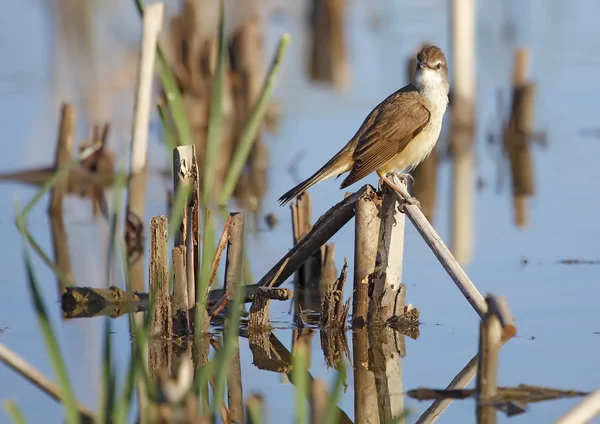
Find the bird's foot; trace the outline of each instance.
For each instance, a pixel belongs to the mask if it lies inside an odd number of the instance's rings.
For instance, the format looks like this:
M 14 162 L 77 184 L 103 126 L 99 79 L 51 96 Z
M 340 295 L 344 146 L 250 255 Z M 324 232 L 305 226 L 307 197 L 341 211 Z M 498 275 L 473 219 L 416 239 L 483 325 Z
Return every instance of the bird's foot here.
M 420 208 L 420 203 L 415 197 L 411 196 L 407 196 L 405 197 L 404 193 L 408 193 L 407 192 L 406 188 L 401 189 L 388 178 L 388 175 L 381 178 L 380 184 L 384 182 L 397 193 L 399 194 L 404 201 L 402 205 L 400 205 L 400 210 L 402 210 L 405 204 L 413 205 Z M 408 174 L 400 174 L 403 175 L 410 175 Z

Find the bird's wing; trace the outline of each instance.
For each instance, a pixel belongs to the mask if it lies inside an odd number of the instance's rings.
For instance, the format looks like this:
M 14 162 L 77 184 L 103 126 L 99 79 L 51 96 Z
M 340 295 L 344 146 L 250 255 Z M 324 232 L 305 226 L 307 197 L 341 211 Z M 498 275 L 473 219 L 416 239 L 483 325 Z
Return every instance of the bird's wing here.
M 342 188 L 350 185 L 377 170 L 396 155 L 400 153 L 416 135 L 420 133 L 430 121 L 430 113 L 417 92 L 411 90 L 401 89 L 388 97 L 373 110 L 365 120 L 356 135 L 358 139 L 356 148 L 353 155 L 354 159 L 354 164 L 350 173 L 343 183 Z

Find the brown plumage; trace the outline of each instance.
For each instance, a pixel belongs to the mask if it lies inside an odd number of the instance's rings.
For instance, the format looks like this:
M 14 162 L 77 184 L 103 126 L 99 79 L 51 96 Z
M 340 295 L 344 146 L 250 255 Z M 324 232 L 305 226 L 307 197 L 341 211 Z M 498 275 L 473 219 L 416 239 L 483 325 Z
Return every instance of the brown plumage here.
M 446 109 L 448 88 L 446 59 L 439 47 L 427 46 L 417 56 L 417 70 L 411 83 L 390 95 L 371 111 L 350 141 L 329 161 L 314 174 L 281 196 L 279 203 L 284 205 L 319 181 L 351 171 L 343 181 L 340 188 L 345 188 L 375 171 L 382 179 L 386 174 L 412 168 L 426 157 L 435 145 L 441 128 L 441 120 Z

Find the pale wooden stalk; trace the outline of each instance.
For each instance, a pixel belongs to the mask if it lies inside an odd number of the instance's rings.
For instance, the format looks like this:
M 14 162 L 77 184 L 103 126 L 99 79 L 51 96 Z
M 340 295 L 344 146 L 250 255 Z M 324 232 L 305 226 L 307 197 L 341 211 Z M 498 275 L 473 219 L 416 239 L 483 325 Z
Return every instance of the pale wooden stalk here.
M 460 264 L 466 264 L 472 260 L 473 240 L 473 203 L 475 183 L 474 177 L 475 157 L 474 153 L 473 132 L 475 117 L 474 109 L 476 97 L 476 71 L 475 67 L 476 35 L 476 0 L 452 0 L 452 56 L 453 96 L 451 141 L 450 145 L 454 162 L 452 182 L 452 195 L 451 228 L 452 251 Z
M 0 343 L 0 361 L 44 392 L 58 402 L 62 404 L 63 398 L 59 388 L 36 369 L 22 358 L 4 345 Z M 92 423 L 95 419 L 93 413 L 84 406 L 78 403 L 77 402 L 76 407 L 82 418 L 88 419 Z
M 439 261 L 467 300 L 479 315 L 482 318 L 487 310 L 487 306 L 484 299 L 465 272 L 428 221 L 427 220 L 418 206 L 409 204 L 404 206 L 407 215 L 427 244 L 432 250 Z M 394 176 L 393 181 L 399 189 L 403 199 L 407 199 L 411 197 L 405 187 L 401 185 L 399 179 Z
M 143 244 L 143 237 L 138 236 L 144 234 L 145 204 L 146 199 L 147 153 L 148 135 L 151 105 L 152 88 L 158 35 L 161 30 L 164 10 L 163 3 L 156 3 L 145 8 L 143 16 L 141 48 L 135 99 L 130 158 L 130 178 L 128 182 L 127 195 L 126 216 L 127 226 L 131 228 L 136 235 L 133 242 L 135 246 Z M 145 284 L 143 266 L 143 253 L 140 253 L 140 258 L 130 263 L 129 280 L 134 291 L 144 291 Z
M 131 173 L 141 172 L 146 167 L 149 124 L 151 107 L 152 87 L 156 57 L 156 47 L 158 39 L 158 35 L 162 28 L 164 9 L 164 3 L 160 2 L 145 7 L 143 15 L 141 52 L 137 78 L 137 86 L 134 110 L 134 118 L 132 134 L 131 157 Z
M 589 422 L 599 415 L 600 415 L 600 389 L 598 389 L 583 398 L 583 400 L 565 414 L 558 419 L 555 424 L 584 424 Z
M 400 202 L 389 187 L 384 186 L 384 191 L 381 210 L 381 225 L 378 238 L 379 242 L 377 255 L 380 259 L 373 281 L 373 292 L 370 302 L 369 319 L 370 323 L 385 323 L 390 317 L 402 315 L 404 311 L 404 302 L 402 286 L 403 251 L 404 245 L 405 215 L 399 208 Z
M 370 301 L 368 292 L 369 284 L 375 270 L 381 221 L 379 217 L 379 209 L 381 205 L 381 201 L 375 192 L 369 187 L 365 193 L 359 197 L 356 204 L 355 233 L 355 256 L 353 308 L 353 326 L 360 326 L 366 324 Z

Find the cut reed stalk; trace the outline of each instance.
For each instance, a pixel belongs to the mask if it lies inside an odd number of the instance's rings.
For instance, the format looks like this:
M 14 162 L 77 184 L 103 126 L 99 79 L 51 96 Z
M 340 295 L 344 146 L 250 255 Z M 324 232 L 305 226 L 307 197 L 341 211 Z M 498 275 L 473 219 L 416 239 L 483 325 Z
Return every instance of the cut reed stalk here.
M 369 288 L 372 283 L 372 279 L 374 275 L 378 251 L 378 237 L 380 230 L 381 221 L 379 216 L 379 212 L 381 205 L 381 200 L 375 191 L 368 187 L 366 192 L 357 199 L 356 208 L 355 232 L 354 271 L 353 320 L 353 326 L 358 327 L 366 324 L 370 301 L 369 296 Z

